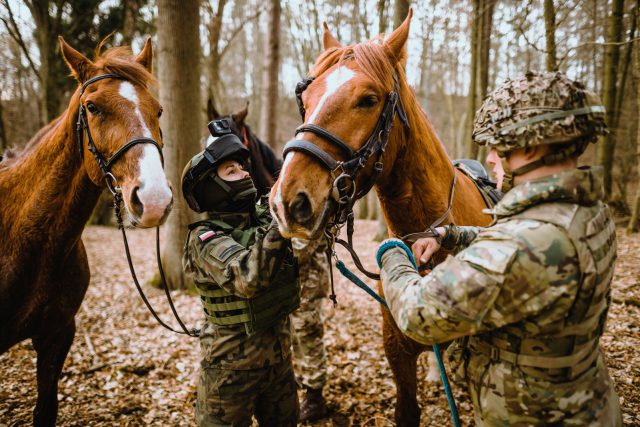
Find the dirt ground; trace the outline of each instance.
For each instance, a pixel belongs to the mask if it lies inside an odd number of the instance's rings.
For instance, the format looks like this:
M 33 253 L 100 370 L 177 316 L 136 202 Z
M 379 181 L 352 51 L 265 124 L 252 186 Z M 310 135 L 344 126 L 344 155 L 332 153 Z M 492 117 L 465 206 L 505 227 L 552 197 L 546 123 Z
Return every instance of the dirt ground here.
M 91 226 L 85 230 L 84 239 L 90 258 L 92 282 L 77 317 L 77 334 L 63 371 L 59 389 L 60 408 L 58 422 L 59 426 L 193 426 L 196 372 L 199 356 L 198 341 L 172 334 L 157 325 L 138 296 L 129 275 L 121 241 L 117 229 Z M 380 312 L 377 303 L 345 279 L 337 276 L 336 289 L 339 304 L 335 309 L 328 300 L 325 307 L 329 364 L 329 383 L 325 392 L 333 417 L 314 426 L 392 426 L 395 389 L 381 344 Z M 602 345 L 621 400 L 626 425 L 640 425 L 640 312 L 640 237 L 627 235 L 619 228 L 619 258 L 613 285 L 613 303 Z M 22 342 L 0 357 L 0 427 L 30 425 L 31 412 L 35 404 L 35 355 L 30 342 Z M 426 426 L 450 425 L 449 413 L 441 384 L 429 384 L 422 380 L 419 395 L 422 411 L 422 424 Z M 152 230 L 130 230 L 129 235 L 138 276 L 148 281 L 155 273 L 154 236 Z M 377 244 L 368 237 L 374 234 L 376 226 L 372 221 L 359 221 L 356 230 L 357 249 L 369 268 L 374 268 L 374 256 Z M 184 292 L 175 292 L 177 310 L 190 326 L 202 321 L 202 310 L 197 297 Z M 460 385 L 453 385 L 464 425 L 472 425 L 471 406 Z M 171 318 L 161 290 L 147 289 L 150 300 L 166 320 Z M 419 363 L 419 378 L 425 379 L 427 370 L 427 359 L 424 354 Z M 341 258 L 346 261 L 346 253 L 340 252 Z

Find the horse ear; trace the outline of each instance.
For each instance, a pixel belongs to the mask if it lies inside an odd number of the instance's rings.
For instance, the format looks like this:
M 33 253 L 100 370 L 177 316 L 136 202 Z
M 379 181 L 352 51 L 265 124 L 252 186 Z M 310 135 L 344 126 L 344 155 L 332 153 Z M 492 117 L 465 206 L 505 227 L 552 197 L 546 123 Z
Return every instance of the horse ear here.
M 153 51 L 152 47 L 151 38 L 147 38 L 147 39 L 143 48 L 139 55 L 136 57 L 136 61 L 142 65 L 150 72 L 152 71 L 152 67 Z
M 404 65 L 406 64 L 406 44 L 408 39 L 410 27 L 410 23 L 413 13 L 412 9 L 411 7 L 403 23 L 386 38 L 384 44 L 387 49 L 387 53 L 390 59 L 394 63 L 400 63 Z
M 59 36 L 60 49 L 63 57 L 73 76 L 81 83 L 83 83 L 89 79 L 95 70 L 94 69 L 94 64 L 86 57 L 66 43 L 62 36 Z
M 248 114 L 248 111 L 249 101 L 247 101 L 245 107 L 239 111 L 231 115 L 234 121 L 238 127 L 243 127 L 240 125 L 243 125 L 246 118 Z
M 221 115 L 216 109 L 212 98 L 210 96 L 207 101 L 207 116 L 209 121 L 215 120 L 217 118 L 221 117 Z
M 323 47 L 325 51 L 331 48 L 341 48 L 342 46 L 338 40 L 332 35 L 326 22 L 325 20 L 323 23 Z

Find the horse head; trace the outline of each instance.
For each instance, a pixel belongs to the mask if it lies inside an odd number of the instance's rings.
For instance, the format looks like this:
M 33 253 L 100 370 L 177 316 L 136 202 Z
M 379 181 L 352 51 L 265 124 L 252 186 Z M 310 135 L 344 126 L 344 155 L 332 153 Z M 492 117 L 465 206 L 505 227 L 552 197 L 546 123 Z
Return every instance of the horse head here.
M 172 187 L 163 170 L 162 145 L 162 136 L 159 124 L 162 108 L 148 87 L 154 80 L 151 74 L 153 53 L 150 38 L 146 42 L 143 49 L 137 57 L 133 57 L 128 48 L 114 48 L 100 54 L 100 44 L 96 50 L 96 59 L 91 61 L 69 45 L 60 37 L 61 52 L 72 74 L 80 85 L 74 97 L 79 112 L 78 135 L 84 170 L 95 185 L 121 191 L 128 218 L 134 226 L 151 227 L 162 224 L 170 212 L 173 202 Z M 100 165 L 100 156 L 108 164 L 106 169 Z
M 285 158 L 281 172 L 271 191 L 270 204 L 282 234 L 287 237 L 318 238 L 336 213 L 341 202 L 335 195 L 337 184 L 346 186 L 351 197 L 369 189 L 372 181 L 376 176 L 375 168 L 384 160 L 384 170 L 376 173 L 388 173 L 398 148 L 390 145 L 363 159 L 356 174 L 346 182 L 339 184 L 337 178 L 345 171 L 341 168 L 356 156 L 374 145 L 384 115 L 388 118 L 394 141 L 404 129 L 400 120 L 405 115 L 396 113 L 403 104 L 395 97 L 408 93 L 404 72 L 406 61 L 406 48 L 412 12 L 411 10 L 402 25 L 386 38 L 381 37 L 362 43 L 343 47 L 331 34 L 325 22 L 323 40 L 324 50 L 316 60 L 306 81 L 296 91 L 301 94 L 299 105 L 304 124 L 298 128 L 296 138 L 285 146 Z M 389 117 L 389 106 L 395 99 L 398 103 Z M 290 143 L 296 147 L 288 151 Z

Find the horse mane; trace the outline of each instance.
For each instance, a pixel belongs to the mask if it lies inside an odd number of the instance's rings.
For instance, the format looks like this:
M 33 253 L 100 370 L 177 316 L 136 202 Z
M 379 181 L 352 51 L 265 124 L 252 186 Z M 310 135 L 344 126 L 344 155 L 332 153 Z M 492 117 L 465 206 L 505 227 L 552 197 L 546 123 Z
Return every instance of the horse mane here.
M 94 67 L 104 70 L 104 72 L 118 75 L 124 79 L 147 88 L 151 84 L 155 83 L 155 79 L 151 73 L 141 64 L 136 61 L 131 49 L 127 46 L 110 48 L 103 53 L 100 52 L 101 43 L 96 50 L 96 56 L 94 60 Z
M 404 106 L 411 129 L 409 139 L 418 136 L 423 141 L 422 146 L 426 150 L 432 150 L 439 146 L 446 152 L 444 146 L 439 139 L 426 113 L 422 108 L 413 91 L 406 79 L 404 60 L 398 61 L 395 66 L 390 62 L 388 49 L 383 45 L 383 34 L 373 40 L 337 48 L 329 48 L 319 56 L 312 69 L 312 76 L 319 76 L 336 64 L 351 60 L 355 62 L 363 73 L 373 80 L 381 83 L 386 91 L 391 92 L 394 88 L 394 73 L 398 81 L 400 98 Z

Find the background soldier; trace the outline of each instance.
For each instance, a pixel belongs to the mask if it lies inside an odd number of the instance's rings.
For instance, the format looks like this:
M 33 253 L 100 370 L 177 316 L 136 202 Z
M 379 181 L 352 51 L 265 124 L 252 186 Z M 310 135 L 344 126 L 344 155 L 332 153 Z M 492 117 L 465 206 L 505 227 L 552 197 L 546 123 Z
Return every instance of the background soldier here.
M 425 263 L 440 246 L 458 252 L 421 279 L 397 241 L 385 241 L 380 249 L 383 288 L 392 314 L 399 327 L 413 339 L 428 345 L 458 339 L 448 350 L 458 376 L 466 381 L 473 401 L 476 425 L 621 425 L 621 416 L 618 399 L 598 345 L 610 304 L 610 288 L 616 255 L 615 227 L 607 206 L 600 201 L 603 197 L 600 168 L 577 168 L 577 159 L 589 144 L 605 133 L 604 109 L 594 95 L 560 73 L 530 74 L 508 81 L 485 100 L 475 119 L 474 142 L 491 147 L 487 162 L 493 165 L 503 192 L 515 186 L 492 211 L 497 221 L 489 228 L 447 226 L 438 230 L 443 236 L 440 244 L 436 238 L 421 239 L 414 244 L 413 251 L 419 263 Z
M 256 190 L 249 175 L 241 166 L 250 154 L 237 137 L 228 132 L 229 124 L 223 120 L 209 123 L 212 135 L 221 136 L 188 163 L 183 174 L 183 193 L 190 207 L 197 212 L 208 212 L 208 219 L 191 225 L 184 250 L 183 265 L 186 272 L 192 276 L 203 303 L 206 320 L 200 336 L 202 358 L 197 394 L 196 415 L 198 426 L 250 426 L 253 414 L 262 426 L 295 426 L 298 418 L 298 400 L 291 360 L 291 344 L 289 314 L 299 306 L 298 270 L 290 241 L 282 238 L 266 204 L 256 205 Z

